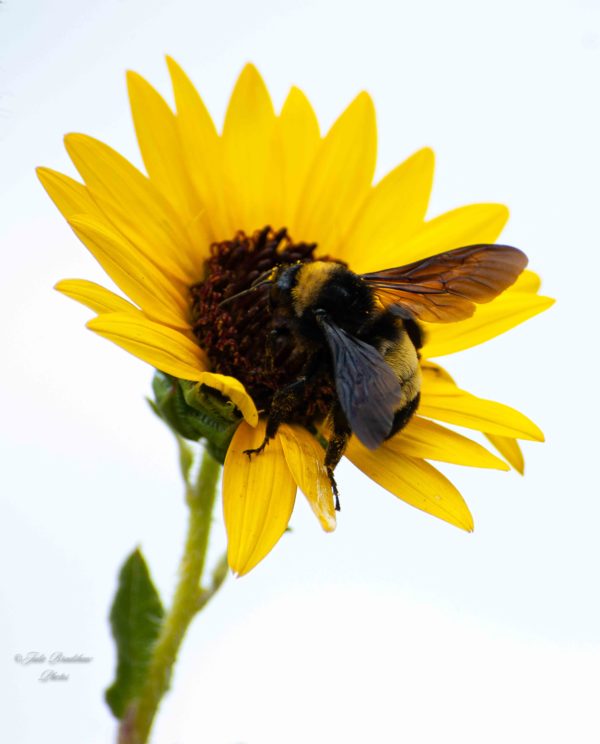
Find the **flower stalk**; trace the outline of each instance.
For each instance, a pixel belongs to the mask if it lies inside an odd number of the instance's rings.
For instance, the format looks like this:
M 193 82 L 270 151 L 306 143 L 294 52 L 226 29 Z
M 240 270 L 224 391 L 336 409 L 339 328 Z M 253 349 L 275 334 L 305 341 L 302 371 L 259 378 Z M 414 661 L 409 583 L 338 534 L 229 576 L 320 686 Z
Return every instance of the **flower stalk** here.
M 211 583 L 206 589 L 201 584 L 212 521 L 212 513 L 216 497 L 221 465 L 205 449 L 196 479 L 190 476 L 192 461 L 188 445 L 178 438 L 180 449 L 180 463 L 186 486 L 186 500 L 189 510 L 188 529 L 184 549 L 179 568 L 179 578 L 170 609 L 165 616 L 160 634 L 153 649 L 145 681 L 139 696 L 123 719 L 119 731 L 119 744 L 146 744 L 155 716 L 163 696 L 169 687 L 175 661 L 186 632 L 195 615 L 205 606 L 218 590 L 227 576 L 227 566 L 225 558 L 219 561 L 213 572 Z

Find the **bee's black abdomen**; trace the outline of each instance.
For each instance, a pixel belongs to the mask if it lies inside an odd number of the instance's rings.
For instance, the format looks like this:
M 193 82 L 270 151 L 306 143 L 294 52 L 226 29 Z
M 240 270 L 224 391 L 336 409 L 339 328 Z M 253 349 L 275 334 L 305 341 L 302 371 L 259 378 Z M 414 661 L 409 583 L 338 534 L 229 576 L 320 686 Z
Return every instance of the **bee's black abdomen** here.
M 367 321 L 363 323 L 358 332 L 358 337 L 367 342 L 379 350 L 398 341 L 403 331 L 401 323 L 400 325 L 394 316 L 386 310 L 375 313 L 371 313 Z
M 409 310 L 398 304 L 388 306 L 388 312 L 395 317 L 402 319 L 404 327 L 409 338 L 417 350 L 421 349 L 424 341 L 423 336 L 423 332 L 420 326 L 415 319 L 413 315 Z
M 404 321 L 404 326 L 409 338 L 417 350 L 421 349 L 423 345 L 424 341 L 423 336 L 423 332 L 421 328 L 417 322 L 413 319 L 409 319 Z
M 391 431 L 385 439 L 389 439 L 405 427 L 408 423 L 418 408 L 420 398 L 420 394 L 417 394 L 405 407 L 395 413 Z

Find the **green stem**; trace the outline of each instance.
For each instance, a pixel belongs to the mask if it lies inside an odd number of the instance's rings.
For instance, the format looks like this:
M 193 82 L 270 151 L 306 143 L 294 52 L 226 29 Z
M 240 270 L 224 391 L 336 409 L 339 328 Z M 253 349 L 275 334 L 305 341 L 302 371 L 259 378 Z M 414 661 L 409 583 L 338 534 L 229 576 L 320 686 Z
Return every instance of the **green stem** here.
M 219 588 L 227 574 L 226 569 L 221 571 L 222 561 L 215 571 L 211 586 L 203 591 L 200 584 L 204 568 L 213 508 L 216 496 L 221 465 L 205 450 L 196 483 L 192 485 L 186 476 L 186 499 L 189 509 L 189 522 L 184 552 L 179 566 L 179 578 L 170 610 L 165 617 L 160 635 L 153 650 L 146 680 L 139 697 L 122 723 L 119 734 L 119 744 L 146 744 L 161 699 L 168 689 L 176 657 L 186 632 L 195 614 L 201 610 Z M 184 460 L 182 456 L 182 469 L 187 476 Z

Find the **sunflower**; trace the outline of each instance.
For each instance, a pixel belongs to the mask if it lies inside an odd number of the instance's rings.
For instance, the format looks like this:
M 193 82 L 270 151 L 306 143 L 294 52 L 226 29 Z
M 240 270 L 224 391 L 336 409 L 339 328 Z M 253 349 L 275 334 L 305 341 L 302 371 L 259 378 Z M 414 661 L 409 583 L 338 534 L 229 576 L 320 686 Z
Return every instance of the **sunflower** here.
M 276 390 L 299 373 L 293 348 L 284 348 L 276 365 L 266 362 L 266 338 L 271 318 L 265 297 L 242 303 L 243 312 L 221 303 L 224 296 L 247 289 L 262 272 L 283 263 L 335 259 L 359 274 L 405 264 L 460 246 L 495 242 L 508 217 L 506 207 L 495 204 L 468 205 L 427 220 L 425 216 L 432 182 L 434 159 L 431 149 L 420 150 L 373 185 L 376 156 L 375 110 L 368 94 L 360 93 L 323 136 L 310 103 L 301 91 L 292 87 L 278 115 L 255 67 L 246 65 L 234 87 L 220 135 L 195 88 L 175 61 L 167 59 L 176 102 L 174 111 L 140 75 L 128 73 L 128 88 L 136 133 L 147 176 L 104 143 L 83 134 L 67 134 L 65 145 L 83 183 L 45 167 L 38 170 L 43 185 L 67 221 L 117 287 L 127 298 L 86 280 L 64 279 L 55 287 L 97 313 L 88 327 L 171 377 L 204 385 L 233 403 L 240 419 L 225 455 L 222 489 L 230 568 L 243 575 L 267 555 L 287 528 L 299 486 L 326 532 L 336 527 L 333 491 L 324 464 L 324 451 L 311 423 L 325 420 L 328 396 L 320 390 L 307 402 L 302 421 L 283 424 L 261 455 L 250 458 L 243 451 L 259 447 L 265 435 L 265 413 Z M 543 441 L 541 430 L 516 409 L 462 391 L 446 371 L 431 359 L 478 345 L 548 308 L 553 300 L 538 295 L 539 278 L 526 270 L 512 287 L 490 303 L 478 306 L 473 318 L 454 323 L 426 324 L 421 360 L 422 388 L 418 412 L 401 432 L 371 452 L 353 436 L 344 454 L 363 472 L 403 501 L 470 532 L 473 519 L 459 492 L 429 461 L 487 468 L 524 470 L 518 439 Z M 505 459 L 437 421 L 481 432 Z

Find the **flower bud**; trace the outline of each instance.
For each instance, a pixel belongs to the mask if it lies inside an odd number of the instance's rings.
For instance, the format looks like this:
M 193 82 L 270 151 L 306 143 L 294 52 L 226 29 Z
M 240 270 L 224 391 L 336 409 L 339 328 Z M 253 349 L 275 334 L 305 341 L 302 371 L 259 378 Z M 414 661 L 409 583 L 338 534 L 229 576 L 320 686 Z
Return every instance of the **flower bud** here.
M 178 379 L 156 370 L 152 384 L 154 395 L 153 408 L 168 426 L 183 438 L 194 441 L 202 439 L 206 440 L 208 450 L 216 460 L 223 462 L 231 439 L 242 417 L 236 406 L 219 392 L 203 384 Z

